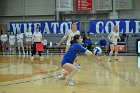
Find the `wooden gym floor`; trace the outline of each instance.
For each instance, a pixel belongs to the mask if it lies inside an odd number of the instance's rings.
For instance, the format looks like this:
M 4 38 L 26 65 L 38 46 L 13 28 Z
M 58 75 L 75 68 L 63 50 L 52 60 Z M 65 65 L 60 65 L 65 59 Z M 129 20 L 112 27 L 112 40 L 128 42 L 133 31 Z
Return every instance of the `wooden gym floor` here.
M 60 80 L 56 77 L 61 73 L 61 68 L 60 64 L 61 62 L 62 56 L 59 55 L 45 56 L 45 59 L 41 62 L 37 56 L 33 62 L 30 61 L 30 57 L 28 56 L 7 55 L 3 56 L 1 54 L 0 59 L 0 93 L 140 93 L 140 57 L 136 56 L 119 56 L 119 61 L 117 62 L 113 61 L 110 63 L 107 62 L 107 57 L 105 56 L 101 58 L 104 58 L 104 62 L 100 63 L 99 63 L 92 59 L 86 56 L 81 55 L 78 57 L 78 61 L 82 67 L 77 74 L 78 75 L 75 75 L 73 79 L 75 83 L 75 86 L 69 86 L 65 85 L 65 80 Z

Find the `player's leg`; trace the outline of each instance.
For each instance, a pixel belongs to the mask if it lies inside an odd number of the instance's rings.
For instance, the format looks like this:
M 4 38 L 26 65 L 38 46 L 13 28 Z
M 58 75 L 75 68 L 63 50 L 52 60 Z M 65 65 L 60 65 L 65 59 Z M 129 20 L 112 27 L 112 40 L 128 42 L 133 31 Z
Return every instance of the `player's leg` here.
M 9 54 L 12 54 L 12 45 L 9 41 Z
M 16 48 L 15 43 L 16 42 L 13 42 L 12 51 L 13 53 L 15 50 L 15 46 Z
M 41 61 L 45 59 L 44 58 L 41 53 L 41 51 L 38 51 L 39 56 Z
M 110 62 L 111 61 L 111 57 L 114 51 L 114 44 L 110 44 L 110 51 L 108 61 Z
M 115 60 L 118 60 L 118 56 L 117 58 L 118 53 L 118 49 L 117 45 L 114 46 L 115 50 L 115 58 L 114 56 Z
M 29 46 L 29 54 L 31 54 L 31 48 L 32 42 L 30 41 L 28 42 Z
M 66 81 L 68 85 L 74 85 L 72 78 L 78 71 L 77 65 L 76 67 L 75 65 L 68 63 L 67 63 L 63 65 L 63 69 L 67 71 L 67 75 L 66 79 L 67 77 Z
M 23 54 L 25 54 L 23 42 L 21 42 L 21 46 L 22 48 Z
M 4 50 L 5 52 L 4 48 L 5 50 L 4 46 L 5 48 L 4 43 L 4 42 L 2 42 L 2 50 L 3 54 L 5 54 Z
M 10 44 L 10 53 L 13 54 L 13 50 L 14 44 Z
M 26 39 L 26 53 L 28 56 L 28 50 L 29 46 L 28 48 L 29 44 L 28 46 L 28 41 Z
M 34 55 L 36 54 L 36 44 L 34 42 L 33 47 L 31 57 L 31 61 L 35 60 L 34 59 Z
M 20 49 L 20 45 L 21 47 L 20 42 L 16 42 L 18 43 L 18 48 L 19 56 L 21 54 Z

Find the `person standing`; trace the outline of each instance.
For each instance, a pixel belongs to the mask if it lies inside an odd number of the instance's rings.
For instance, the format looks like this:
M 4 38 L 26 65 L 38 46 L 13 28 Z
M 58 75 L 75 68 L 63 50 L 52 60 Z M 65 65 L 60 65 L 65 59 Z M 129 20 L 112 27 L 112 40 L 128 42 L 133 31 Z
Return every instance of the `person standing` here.
M 113 28 L 113 32 L 111 32 L 108 36 L 109 42 L 110 40 L 109 46 L 110 44 L 110 48 L 111 52 L 110 50 L 108 61 L 111 62 L 111 55 L 112 57 L 114 50 L 115 52 L 115 58 L 114 56 L 115 60 L 118 60 L 118 56 L 117 58 L 118 53 L 117 40 L 119 39 L 120 41 L 119 32 L 117 26 L 114 26 Z
M 35 55 L 37 51 L 36 50 L 36 45 L 37 43 L 41 43 L 42 41 L 42 35 L 39 31 L 39 28 L 37 26 L 34 33 L 33 32 L 32 41 L 33 45 L 31 57 L 31 61 L 35 60 L 34 59 L 34 55 Z M 41 60 L 45 59 L 44 58 L 41 54 L 42 51 L 38 51 L 40 59 Z
M 23 36 L 24 38 L 23 32 L 22 34 L 20 30 L 18 30 L 17 38 L 18 50 L 20 56 L 21 52 L 20 49 L 22 46 L 22 50 L 23 54 L 25 54 L 23 42 Z
M 27 56 L 29 54 L 31 54 L 31 50 L 32 40 L 32 33 L 28 28 L 25 34 L 26 42 L 26 49 L 27 53 L 26 51 Z
M 1 35 L 1 39 L 0 37 L 2 44 L 2 51 L 4 55 L 7 47 L 7 45 L 8 37 L 6 33 L 2 30 L 1 32 L 2 34 Z
M 13 33 L 12 31 L 9 36 L 9 49 L 11 51 L 9 51 L 11 55 L 12 53 L 15 49 L 15 45 L 16 39 L 15 35 Z

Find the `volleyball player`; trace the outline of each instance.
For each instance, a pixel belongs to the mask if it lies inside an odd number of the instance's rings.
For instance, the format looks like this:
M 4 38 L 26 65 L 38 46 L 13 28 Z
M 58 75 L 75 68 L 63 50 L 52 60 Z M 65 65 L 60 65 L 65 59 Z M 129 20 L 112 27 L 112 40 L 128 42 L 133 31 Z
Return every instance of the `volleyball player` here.
M 31 57 L 31 61 L 35 60 L 34 59 L 34 55 L 35 55 L 37 51 L 36 50 L 36 43 L 41 43 L 42 41 L 42 35 L 39 31 L 39 28 L 37 27 L 36 26 L 35 31 L 33 34 L 32 39 L 33 47 Z M 41 55 L 41 51 L 38 51 L 40 58 L 40 60 L 43 60 L 45 58 Z
M 111 56 L 113 55 L 114 49 L 115 51 L 115 58 L 114 56 L 115 60 L 118 60 L 117 56 L 118 52 L 117 43 L 118 38 L 120 41 L 119 32 L 117 26 L 114 26 L 113 28 L 113 32 L 111 32 L 108 36 L 108 38 L 110 42 L 109 46 L 110 44 L 110 48 L 111 52 L 110 50 L 108 61 L 111 62 Z
M 15 44 L 16 38 L 14 34 L 13 33 L 12 31 L 9 36 L 9 44 L 10 48 L 8 49 L 11 51 L 9 51 L 11 55 L 12 53 L 13 52 L 15 48 Z
M 23 32 L 22 34 L 20 30 L 18 30 L 17 38 L 18 48 L 19 56 L 21 54 L 20 49 L 22 46 L 22 50 L 23 54 L 25 54 L 23 42 Z
M 66 77 L 66 83 L 69 85 L 73 86 L 74 84 L 72 78 L 77 72 L 78 71 L 78 67 L 73 64 L 74 60 L 79 53 L 84 52 L 86 52 L 84 53 L 88 56 L 92 56 L 90 57 L 97 59 L 95 60 L 101 61 L 101 59 L 99 58 L 90 51 L 82 46 L 81 43 L 82 43 L 82 39 L 80 35 L 75 35 L 72 41 L 71 42 L 71 46 L 70 47 L 64 56 L 61 63 L 63 70 L 64 68 L 65 74 L 64 72 L 64 77 Z
M 72 26 L 71 30 L 68 30 L 67 33 L 66 33 L 58 44 L 57 46 L 59 47 L 63 41 L 65 41 L 67 38 L 65 51 L 66 53 L 69 48 L 71 44 L 70 43 L 71 40 L 73 39 L 74 35 L 79 34 L 80 36 L 80 31 L 76 29 L 78 28 L 76 27 L 76 25 L 77 27 L 76 22 L 72 22 L 71 26 L 72 24 Z M 80 68 L 81 68 L 77 61 L 78 58 L 75 58 L 75 62 L 76 64 L 75 65 L 79 67 Z
M 3 54 L 5 54 L 5 53 L 7 46 L 8 37 L 6 33 L 2 30 L 1 33 L 2 33 L 1 37 L 2 47 Z
M 26 42 L 26 49 L 27 53 L 26 51 L 27 56 L 29 54 L 31 54 L 31 50 L 32 40 L 32 33 L 28 28 L 25 34 Z M 29 53 L 28 54 L 28 52 L 29 52 Z

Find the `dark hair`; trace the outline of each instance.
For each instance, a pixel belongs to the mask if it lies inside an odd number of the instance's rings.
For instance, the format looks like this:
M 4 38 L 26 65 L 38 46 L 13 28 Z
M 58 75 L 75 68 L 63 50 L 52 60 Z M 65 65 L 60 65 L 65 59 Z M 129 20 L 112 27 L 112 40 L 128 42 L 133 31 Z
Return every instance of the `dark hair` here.
M 71 24 L 77 23 L 75 22 L 77 21 L 72 21 L 72 23 Z
M 79 37 L 81 36 L 77 34 L 77 35 L 74 36 L 73 40 L 70 41 L 71 45 L 75 43 L 77 43 L 77 39 L 81 38 Z

